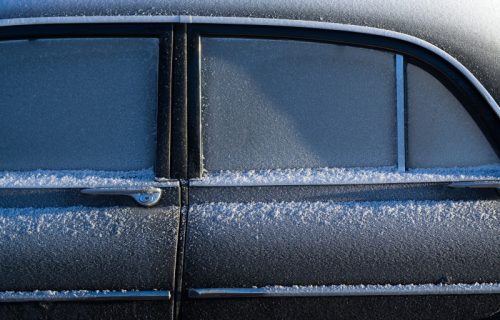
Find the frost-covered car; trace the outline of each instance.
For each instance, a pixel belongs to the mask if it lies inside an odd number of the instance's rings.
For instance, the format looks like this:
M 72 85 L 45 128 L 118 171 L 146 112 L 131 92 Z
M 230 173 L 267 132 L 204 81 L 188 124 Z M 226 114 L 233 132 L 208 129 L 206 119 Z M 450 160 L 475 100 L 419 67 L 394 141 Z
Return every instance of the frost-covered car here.
M 492 319 L 500 315 L 500 85 L 500 13 L 496 1 L 325 1 L 283 0 L 177 1 L 0 1 L 0 319 Z

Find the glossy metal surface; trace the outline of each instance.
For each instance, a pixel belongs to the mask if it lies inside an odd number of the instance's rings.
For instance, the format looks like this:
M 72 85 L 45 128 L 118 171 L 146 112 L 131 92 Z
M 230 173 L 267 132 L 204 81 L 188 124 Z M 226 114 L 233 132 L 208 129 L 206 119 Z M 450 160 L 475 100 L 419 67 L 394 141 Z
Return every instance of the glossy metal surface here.
M 395 61 L 396 69 L 395 67 L 396 77 L 396 104 L 397 112 L 396 110 L 397 120 L 397 161 L 398 171 L 402 172 L 406 171 L 406 145 L 405 122 L 405 109 L 406 105 L 405 90 L 405 70 L 404 63 L 405 65 L 404 57 L 399 54 L 395 56 Z
M 50 302 L 73 301 L 135 301 L 139 300 L 143 301 L 162 300 L 169 300 L 171 296 L 169 291 L 114 291 L 100 290 L 94 291 L 76 290 L 74 291 L 8 291 L 0 292 L 0 303 L 33 302 Z
M 84 189 L 80 192 L 84 194 L 95 195 L 120 195 L 129 196 L 133 198 L 137 203 L 143 206 L 150 207 L 155 205 L 160 201 L 162 192 L 161 189 L 153 187 L 149 187 L 145 188 L 98 188 Z
M 500 191 L 500 181 L 469 181 L 465 182 L 455 182 L 450 184 L 449 187 L 452 188 L 465 188 L 486 189 L 499 189 Z

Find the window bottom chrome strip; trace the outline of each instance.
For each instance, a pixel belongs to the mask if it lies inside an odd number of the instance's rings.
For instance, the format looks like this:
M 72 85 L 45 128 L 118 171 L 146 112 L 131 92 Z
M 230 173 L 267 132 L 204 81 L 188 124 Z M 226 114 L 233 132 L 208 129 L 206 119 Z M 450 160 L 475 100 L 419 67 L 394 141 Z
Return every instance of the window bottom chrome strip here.
M 169 291 L 113 291 L 101 290 L 95 291 L 75 290 L 73 291 L 6 291 L 0 292 L 0 303 L 34 302 L 60 302 L 65 301 L 69 302 L 74 301 L 136 301 L 140 300 L 144 301 L 159 300 L 170 300 L 171 295 Z
M 500 294 L 500 283 L 487 283 L 481 284 L 477 283 L 475 284 L 457 284 L 439 285 L 433 284 L 411 285 L 344 285 L 322 286 L 292 286 L 288 287 L 280 286 L 253 288 L 217 288 L 189 289 L 188 293 L 188 297 L 193 299 L 240 298 L 263 298 L 286 297 L 336 297 L 359 296 L 400 296 L 423 295 L 468 295 L 491 294 Z

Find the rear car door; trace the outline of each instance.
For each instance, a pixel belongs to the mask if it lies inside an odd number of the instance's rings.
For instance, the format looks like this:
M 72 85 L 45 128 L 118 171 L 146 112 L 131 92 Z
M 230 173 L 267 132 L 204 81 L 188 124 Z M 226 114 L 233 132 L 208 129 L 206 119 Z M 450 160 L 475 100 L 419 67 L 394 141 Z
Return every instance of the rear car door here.
M 0 319 L 171 319 L 173 315 L 173 293 L 180 205 L 180 190 L 177 182 L 169 180 L 170 144 L 170 75 L 172 30 L 170 25 L 94 25 L 33 26 L 2 29 L 0 45 L 0 171 Z
M 500 305 L 499 166 L 500 123 L 498 116 L 462 76 L 443 59 L 400 41 L 354 33 L 254 27 L 199 25 L 189 29 L 190 153 L 189 211 L 184 264 L 182 317 L 187 319 L 482 319 L 494 315 Z

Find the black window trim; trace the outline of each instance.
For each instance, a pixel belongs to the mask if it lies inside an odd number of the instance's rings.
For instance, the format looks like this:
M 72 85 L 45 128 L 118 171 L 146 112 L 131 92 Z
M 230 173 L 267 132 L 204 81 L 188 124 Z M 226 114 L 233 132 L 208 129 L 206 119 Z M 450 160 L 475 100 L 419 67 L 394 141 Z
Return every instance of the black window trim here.
M 309 28 L 219 24 L 189 24 L 188 29 L 188 76 L 188 145 L 189 149 L 188 162 L 188 178 L 199 178 L 203 176 L 203 142 L 202 138 L 200 61 L 201 57 L 200 38 L 205 37 L 240 38 L 294 40 L 346 45 L 365 48 L 384 50 L 404 57 L 404 65 L 411 63 L 425 70 L 437 78 L 462 104 L 482 131 L 496 153 L 500 158 L 500 119 L 487 100 L 467 78 L 464 74 L 448 61 L 422 46 L 399 39 L 378 35 L 340 30 L 315 29 Z

